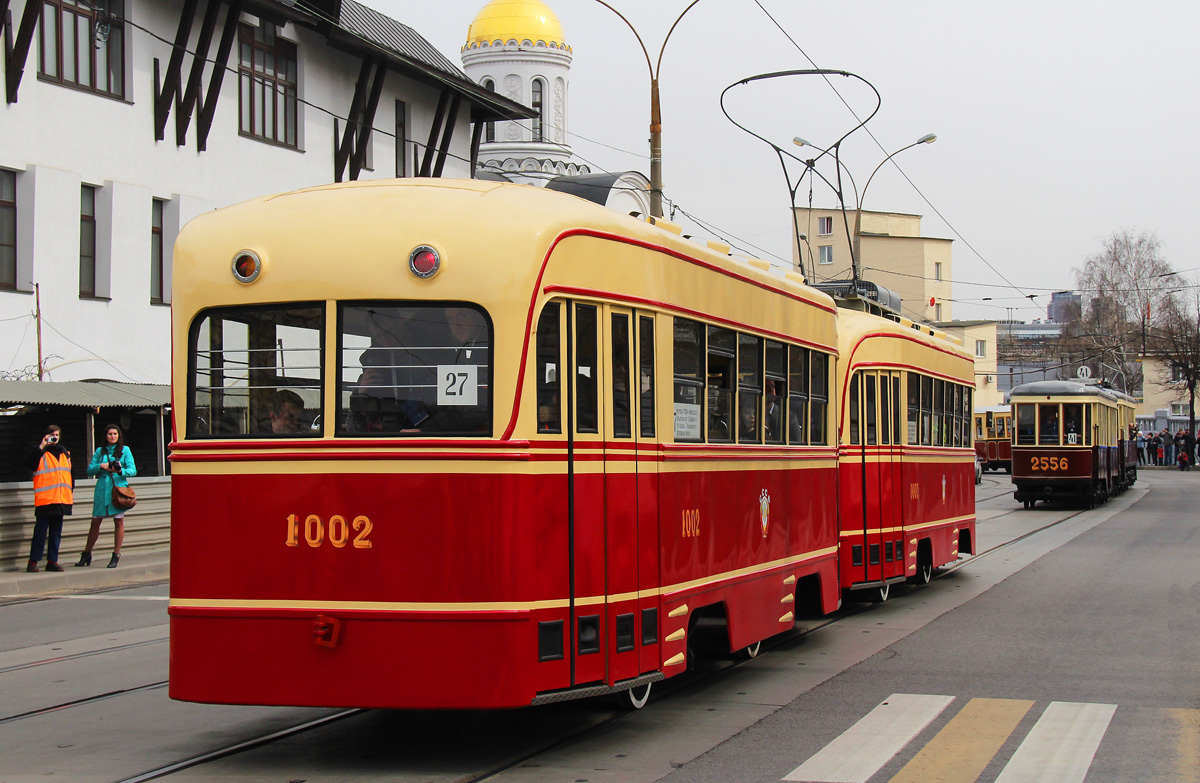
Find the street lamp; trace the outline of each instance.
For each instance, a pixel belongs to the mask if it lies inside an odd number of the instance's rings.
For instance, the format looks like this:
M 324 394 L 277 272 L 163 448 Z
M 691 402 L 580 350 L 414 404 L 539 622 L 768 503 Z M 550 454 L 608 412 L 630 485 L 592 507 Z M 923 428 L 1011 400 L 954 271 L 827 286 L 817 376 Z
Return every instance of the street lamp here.
M 860 275 L 861 259 L 860 251 L 861 241 L 861 220 L 862 204 L 872 179 L 882 166 L 901 152 L 921 144 L 932 143 L 937 140 L 936 134 L 928 133 L 917 140 L 893 152 L 877 165 L 868 178 L 861 193 L 856 192 L 856 214 L 853 238 L 852 257 L 852 265 L 854 280 L 858 280 Z M 809 143 L 797 136 L 793 141 L 798 145 L 804 145 Z
M 617 15 L 633 33 L 643 51 L 649 72 L 651 89 L 650 151 L 650 210 L 653 217 L 659 218 L 663 217 L 662 199 L 661 118 L 658 77 L 661 70 L 661 60 L 667 44 L 674 30 L 681 20 L 700 0 L 693 0 L 679 15 L 672 24 L 661 46 L 656 63 L 652 65 L 649 53 L 637 30 L 623 15 L 604 0 L 595 0 Z

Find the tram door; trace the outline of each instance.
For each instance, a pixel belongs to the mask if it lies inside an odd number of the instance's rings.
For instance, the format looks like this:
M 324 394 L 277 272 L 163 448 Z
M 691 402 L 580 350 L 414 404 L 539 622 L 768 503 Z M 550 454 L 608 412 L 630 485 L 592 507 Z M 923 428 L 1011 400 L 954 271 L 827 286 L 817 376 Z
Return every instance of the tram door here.
M 623 680 L 639 674 L 638 650 L 642 637 L 639 607 L 638 519 L 637 402 L 634 385 L 638 323 L 632 310 L 574 301 L 569 307 L 568 408 L 569 495 L 572 626 L 571 637 L 572 684 L 576 685 Z

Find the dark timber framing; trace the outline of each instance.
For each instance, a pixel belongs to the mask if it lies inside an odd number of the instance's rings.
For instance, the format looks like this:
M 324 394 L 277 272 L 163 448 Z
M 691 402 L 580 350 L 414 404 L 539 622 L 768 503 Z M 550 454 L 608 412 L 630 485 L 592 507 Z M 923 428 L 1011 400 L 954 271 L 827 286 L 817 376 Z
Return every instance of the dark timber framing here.
M 0 0 L 0 18 L 3 18 L 5 46 L 6 100 L 9 104 L 17 102 L 18 90 L 32 44 L 35 28 L 41 14 L 41 0 L 26 0 L 19 28 L 14 42 L 12 31 L 10 0 Z
M 349 180 L 357 180 L 364 166 L 374 120 L 387 73 L 387 62 L 373 58 L 364 58 L 356 84 L 348 119 L 335 151 L 334 168 L 334 182 L 342 182 L 349 163 Z M 337 133 L 337 123 L 335 119 L 335 138 Z

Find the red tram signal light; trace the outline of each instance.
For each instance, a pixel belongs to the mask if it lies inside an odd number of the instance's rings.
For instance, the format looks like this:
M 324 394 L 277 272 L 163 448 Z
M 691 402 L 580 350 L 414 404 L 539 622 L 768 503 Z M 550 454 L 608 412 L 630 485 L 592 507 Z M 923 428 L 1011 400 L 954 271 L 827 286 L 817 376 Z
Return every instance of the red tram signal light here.
M 419 278 L 426 279 L 432 277 L 440 268 L 441 259 L 437 251 L 431 247 L 424 244 L 413 249 L 411 253 L 409 262 L 411 272 Z
M 234 276 L 239 282 L 248 284 L 255 281 L 259 276 L 263 266 L 262 261 L 258 254 L 251 250 L 243 250 L 234 255 L 232 263 L 232 271 Z

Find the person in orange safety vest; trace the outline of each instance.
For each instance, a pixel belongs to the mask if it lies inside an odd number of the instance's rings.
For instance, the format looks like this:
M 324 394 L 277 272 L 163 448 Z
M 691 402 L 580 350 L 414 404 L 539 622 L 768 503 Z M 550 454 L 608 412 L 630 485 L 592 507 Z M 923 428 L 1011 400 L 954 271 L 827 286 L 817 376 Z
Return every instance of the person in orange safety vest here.
M 48 544 L 46 571 L 63 571 L 58 562 L 64 516 L 72 514 L 73 496 L 73 478 L 70 452 L 60 443 L 61 431 L 57 425 L 49 425 L 39 447 L 31 451 L 29 463 L 34 472 L 33 479 L 35 502 L 35 524 L 27 571 L 36 573 L 39 569 L 38 564 Z

